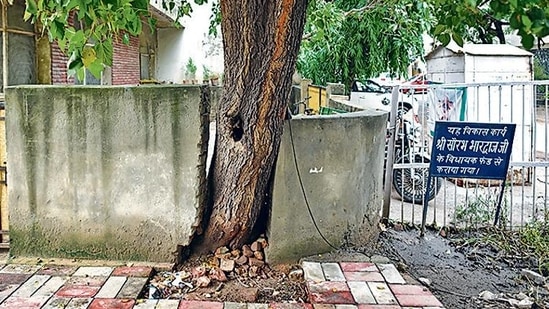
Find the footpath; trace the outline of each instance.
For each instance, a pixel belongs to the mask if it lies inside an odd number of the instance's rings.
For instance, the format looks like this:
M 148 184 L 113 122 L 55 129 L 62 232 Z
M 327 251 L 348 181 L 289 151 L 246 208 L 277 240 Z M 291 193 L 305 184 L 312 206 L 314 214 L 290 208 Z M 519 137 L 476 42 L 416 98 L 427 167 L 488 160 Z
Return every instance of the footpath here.
M 190 301 L 175 299 L 147 299 L 148 280 L 158 266 L 88 266 L 54 265 L 0 264 L 0 308 L 29 308 L 112 309 L 238 309 L 297 309 L 301 308 L 320 309 L 396 309 L 413 308 L 434 309 L 443 307 L 439 300 L 425 287 L 405 280 L 394 265 L 389 263 L 345 262 L 302 262 L 310 303 L 273 303 L 267 304 L 197 301 Z M 157 265 L 165 269 L 166 265 Z

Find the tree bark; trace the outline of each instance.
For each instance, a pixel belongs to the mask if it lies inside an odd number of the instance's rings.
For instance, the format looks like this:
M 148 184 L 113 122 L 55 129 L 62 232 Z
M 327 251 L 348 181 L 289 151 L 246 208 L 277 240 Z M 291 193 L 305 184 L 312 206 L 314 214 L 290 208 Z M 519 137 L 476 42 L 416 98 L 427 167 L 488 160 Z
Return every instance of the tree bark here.
M 305 21 L 307 0 L 247 0 L 239 1 L 221 0 L 222 30 L 225 63 L 224 90 L 217 114 L 216 146 L 213 161 L 213 171 L 210 176 L 212 203 L 202 241 L 198 248 L 200 252 L 211 251 L 226 245 L 232 248 L 240 247 L 248 241 L 266 196 L 269 181 L 278 152 L 291 88 L 291 78 L 294 70 Z

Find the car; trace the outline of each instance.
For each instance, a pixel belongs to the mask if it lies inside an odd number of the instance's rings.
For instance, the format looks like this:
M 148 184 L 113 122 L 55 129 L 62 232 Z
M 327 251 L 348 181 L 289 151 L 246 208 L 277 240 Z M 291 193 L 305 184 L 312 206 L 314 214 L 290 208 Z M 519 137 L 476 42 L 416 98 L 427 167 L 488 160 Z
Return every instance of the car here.
M 380 85 L 372 80 L 369 79 L 365 80 L 355 80 L 351 85 L 350 90 L 351 90 L 349 98 L 350 103 L 356 106 L 369 108 L 391 112 L 391 107 L 392 91 Z M 404 113 L 408 114 L 413 117 L 416 122 L 419 120 L 418 115 L 418 103 L 416 99 L 411 96 L 399 94 L 399 102 L 402 107 Z M 413 113 L 406 113 L 411 110 Z
M 410 78 L 400 86 L 401 92 L 407 94 L 409 93 L 414 94 L 426 94 L 428 91 L 428 87 L 405 87 L 410 85 L 414 86 L 421 85 L 426 85 L 433 84 L 433 82 L 427 79 L 425 75 L 426 74 L 418 74 Z

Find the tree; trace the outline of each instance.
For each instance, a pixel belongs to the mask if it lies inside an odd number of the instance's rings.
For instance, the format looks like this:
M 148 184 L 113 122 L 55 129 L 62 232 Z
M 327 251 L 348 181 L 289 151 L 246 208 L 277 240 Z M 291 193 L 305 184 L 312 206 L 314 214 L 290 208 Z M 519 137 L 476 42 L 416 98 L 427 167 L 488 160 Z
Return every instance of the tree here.
M 291 80 L 303 31 L 308 0 L 287 0 L 273 1 L 251 0 L 236 1 L 220 0 L 218 9 L 223 17 L 221 24 L 225 64 L 225 85 L 217 116 L 217 127 L 215 151 L 210 176 L 212 203 L 205 213 L 203 242 L 198 245 L 197 251 L 210 251 L 222 246 L 240 247 L 248 241 L 261 209 L 264 204 L 279 147 L 291 86 Z M 95 74 L 102 72 L 103 64 L 109 65 L 112 61 L 112 41 L 118 39 L 128 41 L 128 35 L 138 35 L 141 30 L 141 18 L 147 18 L 148 0 L 71 0 L 67 2 L 54 0 L 27 0 L 27 18 L 44 25 L 50 38 L 58 42 L 61 48 L 71 56 L 69 68 L 79 76 L 83 76 L 85 67 Z M 74 18 L 79 27 L 66 24 L 70 17 Z M 173 1 L 164 4 L 169 8 L 174 8 Z M 206 1 L 195 0 L 198 5 Z M 183 8 L 187 5 L 188 1 L 183 1 Z
M 432 8 L 433 14 L 438 22 L 432 29 L 432 34 L 444 44 L 448 44 L 452 38 L 457 44 L 462 45 L 464 41 L 487 43 L 493 43 L 496 38 L 501 43 L 505 43 L 505 34 L 515 32 L 521 37 L 521 42 L 524 48 L 531 49 L 534 45 L 536 38 L 540 44 L 544 36 L 549 36 L 549 0 L 543 0 L 440 0 L 428 0 Z
M 391 0 L 387 1 L 369 0 L 342 0 L 328 1 L 320 0 L 311 4 L 309 8 L 304 37 L 298 60 L 298 71 L 317 84 L 326 84 L 326 82 L 341 82 L 349 87 L 354 78 L 367 78 L 376 76 L 383 72 L 389 72 L 396 76 L 405 75 L 410 62 L 419 57 L 423 54 L 423 41 L 422 34 L 428 30 L 431 20 L 427 5 L 423 2 L 408 0 Z

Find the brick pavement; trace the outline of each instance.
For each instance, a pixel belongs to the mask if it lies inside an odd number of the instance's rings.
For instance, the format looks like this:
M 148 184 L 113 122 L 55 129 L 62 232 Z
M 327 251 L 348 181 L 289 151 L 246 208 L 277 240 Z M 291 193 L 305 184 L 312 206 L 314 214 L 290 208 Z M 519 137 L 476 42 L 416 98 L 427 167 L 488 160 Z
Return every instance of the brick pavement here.
M 149 266 L 123 266 L 119 267 L 93 266 L 41 266 L 17 264 L 0 265 L 0 308 L 33 308 L 102 309 L 106 308 L 119 309 L 292 309 L 306 308 L 315 309 L 401 309 L 412 308 L 435 309 L 443 306 L 429 290 L 422 286 L 409 283 L 401 275 L 393 264 L 385 263 L 378 264 L 361 262 L 302 262 L 310 303 L 304 304 L 287 303 L 251 304 L 224 302 L 189 301 L 169 299 L 144 299 L 142 293 L 154 268 Z

